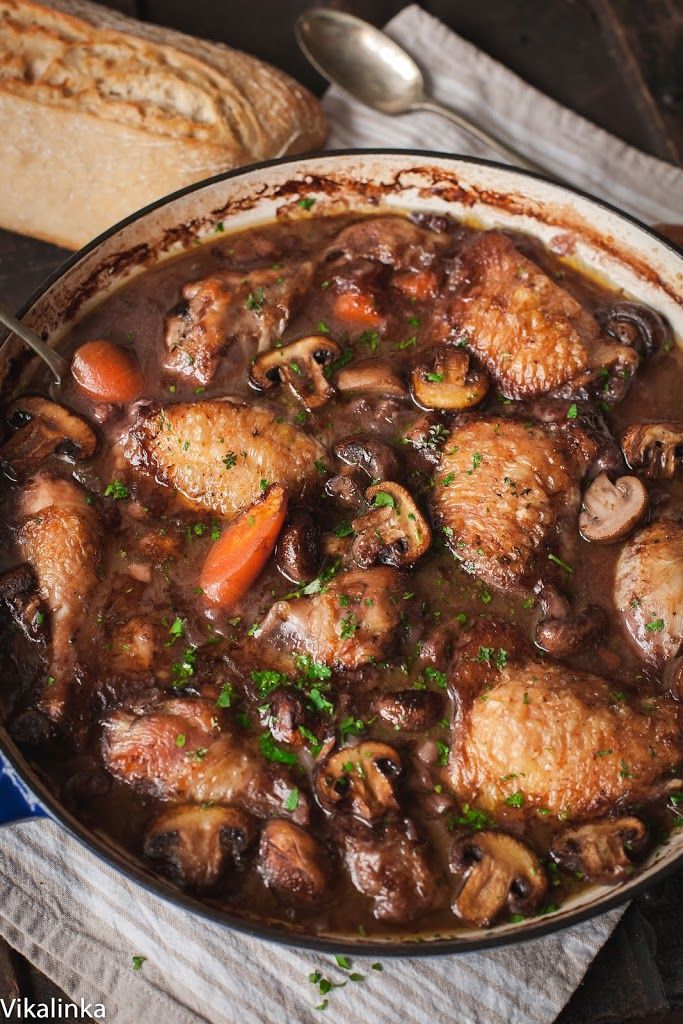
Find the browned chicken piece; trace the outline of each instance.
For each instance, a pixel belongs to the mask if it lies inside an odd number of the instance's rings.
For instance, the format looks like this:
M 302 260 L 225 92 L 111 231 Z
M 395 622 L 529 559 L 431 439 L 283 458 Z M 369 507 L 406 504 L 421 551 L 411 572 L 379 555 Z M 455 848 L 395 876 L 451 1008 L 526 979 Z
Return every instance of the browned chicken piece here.
M 74 673 L 76 657 L 74 641 L 86 611 L 88 601 L 97 582 L 95 570 L 99 558 L 100 526 L 96 513 L 86 502 L 86 492 L 70 480 L 61 480 L 42 475 L 31 480 L 23 491 L 19 505 L 20 520 L 17 537 L 18 548 L 23 559 L 31 565 L 37 580 L 39 593 L 50 613 L 50 667 L 37 705 L 53 721 L 59 721 L 64 714 Z
M 116 672 L 128 675 L 144 675 L 151 670 L 153 662 L 155 646 L 154 628 L 152 623 L 140 616 L 134 616 L 127 621 L 117 627 L 111 636 L 111 665 Z
M 320 477 L 314 464 L 325 459 L 325 450 L 316 440 L 285 422 L 278 422 L 272 413 L 258 406 L 245 407 L 225 400 L 209 400 L 192 403 L 178 403 L 165 406 L 149 405 L 142 407 L 123 440 L 125 457 L 132 467 L 177 492 L 190 507 L 229 517 L 255 501 L 263 492 L 262 481 L 282 483 L 292 497 L 303 496 L 313 490 Z
M 164 367 L 171 372 L 192 378 L 204 385 L 212 380 L 221 358 L 234 342 L 247 347 L 252 354 L 266 350 L 279 339 L 311 284 L 314 265 L 308 260 L 285 265 L 253 270 L 224 272 L 184 285 L 181 300 L 166 320 L 165 343 L 167 354 Z
M 288 650 L 308 653 L 315 661 L 330 666 L 353 669 L 387 655 L 393 643 L 401 613 L 402 575 L 395 570 L 383 566 L 365 571 L 352 571 L 341 573 L 319 592 L 311 596 L 276 602 L 270 609 L 256 635 Z
M 295 786 L 286 768 L 269 764 L 248 740 L 221 729 L 213 703 L 202 699 L 179 698 L 166 700 L 152 707 L 141 706 L 113 711 L 104 721 L 103 756 L 105 765 L 115 777 L 163 799 L 197 803 L 237 804 L 260 817 L 280 816 L 286 812 L 286 802 Z M 308 818 L 308 803 L 301 793 L 295 810 L 291 816 L 294 821 L 305 824 Z
M 426 912 L 434 906 L 437 896 L 437 883 L 426 854 L 425 844 L 421 843 L 411 821 L 392 821 L 373 828 L 353 819 L 344 818 L 336 821 L 333 829 L 340 845 L 344 862 L 354 887 L 361 893 L 373 900 L 373 915 L 379 920 L 389 922 L 405 922 Z
M 477 354 L 496 381 L 503 396 L 513 399 L 528 399 L 550 392 L 560 392 L 566 396 L 580 396 L 582 390 L 593 385 L 599 386 L 607 397 L 621 397 L 638 365 L 638 355 L 634 349 L 617 343 L 604 334 L 591 314 L 534 262 L 520 252 L 509 238 L 497 231 L 476 234 L 462 252 L 467 281 L 448 302 L 446 317 L 452 335 Z
M 457 419 L 443 445 L 432 500 L 432 510 L 436 521 L 443 529 L 447 545 L 466 570 L 497 586 L 507 587 L 522 583 L 529 575 L 539 548 L 551 542 L 557 523 L 575 519 L 580 496 L 578 484 L 588 462 L 590 441 L 579 437 L 585 448 L 573 444 L 571 435 L 547 425 L 494 416 L 487 418 L 474 416 Z
M 482 620 L 463 638 L 452 662 L 449 681 L 457 703 L 446 775 L 458 799 L 489 811 L 535 815 L 539 811 L 572 819 L 595 816 L 610 810 L 616 801 L 635 802 L 654 796 L 683 756 L 683 740 L 677 703 L 664 697 L 641 702 L 623 698 L 605 678 L 537 658 L 513 627 Z
M 679 653 L 683 646 L 683 522 L 661 519 L 640 529 L 625 545 L 617 561 L 615 581 L 615 602 L 630 635 L 650 663 L 660 668 Z
M 401 217 L 384 217 L 367 220 L 362 220 L 345 228 L 332 240 L 327 250 L 327 257 L 333 259 L 340 258 L 346 260 L 360 259 L 378 262 L 398 270 L 427 266 L 432 263 L 437 253 L 445 247 L 449 240 L 446 234 L 426 230 Z

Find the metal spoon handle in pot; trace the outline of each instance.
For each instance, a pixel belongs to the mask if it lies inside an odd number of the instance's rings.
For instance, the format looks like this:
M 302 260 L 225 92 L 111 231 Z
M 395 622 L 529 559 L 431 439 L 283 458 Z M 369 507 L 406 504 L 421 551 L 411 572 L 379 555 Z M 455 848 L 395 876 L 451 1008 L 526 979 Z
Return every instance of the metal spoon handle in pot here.
M 69 362 L 51 348 L 31 329 L 27 327 L 6 307 L 0 302 L 0 322 L 13 332 L 45 362 L 55 377 L 57 384 L 61 386 L 63 378 L 69 373 Z
M 439 103 L 426 99 L 413 104 L 412 109 L 437 114 L 449 120 L 471 136 L 497 152 L 506 162 L 523 169 L 548 176 L 550 172 L 545 168 L 529 160 L 518 152 L 470 121 L 463 115 L 457 111 Z

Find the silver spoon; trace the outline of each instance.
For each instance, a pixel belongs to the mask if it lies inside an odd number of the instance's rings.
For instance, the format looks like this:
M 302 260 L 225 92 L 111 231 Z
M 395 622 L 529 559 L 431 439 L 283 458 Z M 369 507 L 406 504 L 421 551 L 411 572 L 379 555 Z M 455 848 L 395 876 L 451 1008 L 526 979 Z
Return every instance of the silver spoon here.
M 437 103 L 428 96 L 422 72 L 411 56 L 388 36 L 365 21 L 340 11 L 323 8 L 313 8 L 300 16 L 296 25 L 296 36 L 300 47 L 312 65 L 328 80 L 367 106 L 387 115 L 397 115 L 420 110 L 440 114 L 480 141 L 491 147 L 507 162 L 525 169 L 546 174 L 550 173 L 476 125 L 460 112 Z
M 0 321 L 23 341 L 47 364 L 54 376 L 57 386 L 61 386 L 64 377 L 68 375 L 69 369 L 69 362 L 46 344 L 34 331 L 23 324 L 17 319 L 7 307 L 0 303 Z

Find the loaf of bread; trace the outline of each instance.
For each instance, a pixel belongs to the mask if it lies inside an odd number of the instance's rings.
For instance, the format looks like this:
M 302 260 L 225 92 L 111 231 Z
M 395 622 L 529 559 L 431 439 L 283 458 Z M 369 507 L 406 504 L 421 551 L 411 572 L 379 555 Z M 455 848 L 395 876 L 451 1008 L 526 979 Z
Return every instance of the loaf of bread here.
M 84 0 L 0 0 L 0 129 L 3 183 L 0 192 L 0 226 L 75 249 L 136 209 L 179 188 L 222 171 L 267 158 L 314 149 L 322 144 L 325 134 L 324 116 L 316 99 L 284 73 L 242 52 L 135 20 Z

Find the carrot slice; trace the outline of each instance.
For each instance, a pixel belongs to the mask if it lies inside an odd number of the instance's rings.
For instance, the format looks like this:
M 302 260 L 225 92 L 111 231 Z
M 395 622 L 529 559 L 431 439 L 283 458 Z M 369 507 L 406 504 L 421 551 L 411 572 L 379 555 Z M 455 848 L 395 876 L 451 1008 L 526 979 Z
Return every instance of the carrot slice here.
M 334 303 L 334 314 L 337 319 L 356 327 L 367 328 L 376 327 L 382 323 L 383 317 L 376 310 L 373 297 L 366 294 L 351 292 L 344 292 L 337 296 Z
M 139 398 L 144 389 L 144 377 L 135 357 L 131 352 L 107 340 L 99 339 L 84 343 L 76 352 L 73 358 L 71 368 L 72 376 L 81 389 L 91 397 L 99 401 L 117 403 L 127 403 Z
M 208 601 L 215 606 L 226 608 L 233 606 L 245 594 L 261 572 L 275 545 L 286 516 L 287 508 L 287 493 L 280 484 L 272 484 L 263 495 L 228 525 L 219 540 L 215 542 L 209 551 L 200 574 L 200 585 Z
M 423 301 L 433 298 L 437 290 L 437 277 L 432 271 L 414 271 L 394 276 L 392 284 L 412 299 Z

